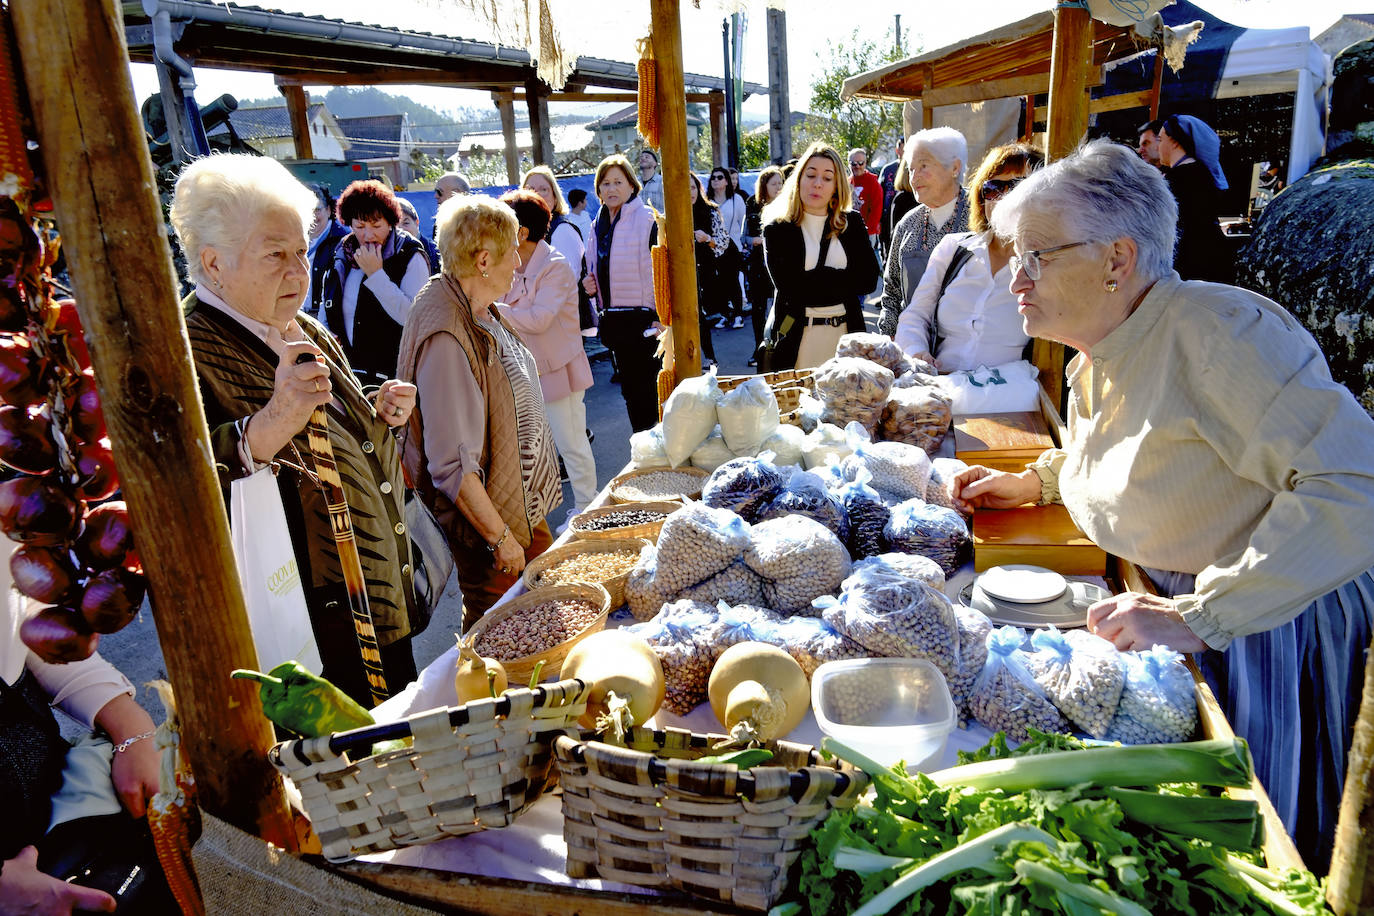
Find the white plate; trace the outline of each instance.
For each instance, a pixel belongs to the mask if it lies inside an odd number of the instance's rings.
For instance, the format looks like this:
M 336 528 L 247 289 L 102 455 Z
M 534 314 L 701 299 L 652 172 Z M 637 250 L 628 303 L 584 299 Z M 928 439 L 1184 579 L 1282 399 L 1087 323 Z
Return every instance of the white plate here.
M 1022 604 L 1036 604 L 1054 600 L 1063 595 L 1067 587 L 1067 582 L 1061 574 L 1045 568 L 1031 565 L 1014 564 L 993 567 L 977 577 L 976 583 L 985 593 L 996 599 Z

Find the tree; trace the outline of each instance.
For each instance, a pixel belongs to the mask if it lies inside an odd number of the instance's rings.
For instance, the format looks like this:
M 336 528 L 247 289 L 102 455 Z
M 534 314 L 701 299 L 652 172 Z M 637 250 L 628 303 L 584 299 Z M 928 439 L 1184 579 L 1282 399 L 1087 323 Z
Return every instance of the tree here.
M 880 42 L 860 35 L 856 28 L 847 40 L 827 42 L 827 51 L 820 55 L 820 70 L 812 85 L 812 111 L 822 117 L 810 118 L 796 131 L 802 145 L 794 147 L 799 151 L 810 141 L 822 140 L 832 145 L 844 155 L 849 149 L 861 147 L 871 152 L 892 146 L 903 131 L 900 104 L 867 99 L 842 100 L 841 91 L 844 81 L 852 76 L 905 58 L 920 49 L 909 47 L 904 29 L 901 52 L 897 50 L 893 29 L 889 26 Z

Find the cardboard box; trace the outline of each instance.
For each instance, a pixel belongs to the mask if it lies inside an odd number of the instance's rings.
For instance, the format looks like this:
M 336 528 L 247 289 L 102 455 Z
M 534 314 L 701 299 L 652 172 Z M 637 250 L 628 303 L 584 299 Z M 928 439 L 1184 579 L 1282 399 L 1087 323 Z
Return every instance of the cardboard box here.
M 1029 564 L 1051 569 L 1065 575 L 1105 575 L 1107 554 L 1079 530 L 1063 505 L 1053 504 L 1045 506 L 1028 506 L 1006 510 L 979 509 L 974 512 L 972 526 L 975 571 L 982 572 L 994 566 L 1009 564 Z
M 1039 411 L 984 414 L 956 417 L 953 425 L 956 457 L 969 464 L 980 464 L 993 469 L 1020 472 L 1044 451 L 1055 446 L 1047 422 Z

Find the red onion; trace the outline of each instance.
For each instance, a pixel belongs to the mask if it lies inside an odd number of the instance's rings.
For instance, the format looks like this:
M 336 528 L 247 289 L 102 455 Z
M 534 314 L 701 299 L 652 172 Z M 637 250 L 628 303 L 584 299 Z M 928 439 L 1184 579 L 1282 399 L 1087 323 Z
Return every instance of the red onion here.
M 119 487 L 109 438 L 102 438 L 92 442 L 81 443 L 73 448 L 73 456 L 81 493 L 87 500 L 96 501 L 107 499 L 117 491 Z
M 90 657 L 94 653 L 100 637 L 90 630 L 81 614 L 71 607 L 49 607 L 25 620 L 21 626 L 20 635 L 25 645 L 43 660 L 53 664 L 59 664 L 77 661 Z
M 126 504 L 122 501 L 111 501 L 95 507 L 86 515 L 84 528 L 77 542 L 76 549 L 78 557 L 91 569 L 102 570 L 126 564 L 127 555 L 133 547 L 133 536 L 130 528 Z
M 97 633 L 112 633 L 121 629 L 133 620 L 139 609 L 146 591 L 146 581 L 142 575 L 121 567 L 102 571 L 88 582 L 81 600 L 81 613 L 89 627 Z
M 9 565 L 15 587 L 23 594 L 46 603 L 59 603 L 65 600 L 76 590 L 79 573 L 65 549 L 26 545 L 17 549 L 11 556 Z
M 51 418 L 46 406 L 37 409 L 17 406 L 0 406 L 0 462 L 16 470 L 33 475 L 43 475 L 52 471 L 56 465 L 56 447 L 50 433 Z
M 39 384 L 46 362 L 34 352 L 28 338 L 22 334 L 0 334 L 0 398 L 7 403 L 22 406 L 34 405 L 42 400 Z
M 98 440 L 106 435 L 106 428 L 93 371 L 88 368 L 81 373 L 79 387 L 69 409 L 74 434 L 83 441 L 90 442 Z
M 59 311 L 56 323 L 56 331 L 65 332 L 67 348 L 83 370 L 91 367 L 91 360 L 74 299 L 62 299 L 55 304 Z
M 81 514 L 82 505 L 65 489 L 48 478 L 20 477 L 0 484 L 0 529 L 13 540 L 39 546 L 52 546 L 64 543 L 73 535 Z

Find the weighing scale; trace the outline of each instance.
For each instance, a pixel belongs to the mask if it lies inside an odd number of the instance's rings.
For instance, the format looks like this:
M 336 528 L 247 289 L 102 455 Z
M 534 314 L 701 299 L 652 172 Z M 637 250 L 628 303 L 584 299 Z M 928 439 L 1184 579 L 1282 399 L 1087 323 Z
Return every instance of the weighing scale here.
M 1062 629 L 1086 626 L 1087 609 L 1095 603 L 1111 596 L 1109 591 L 1092 583 L 1069 580 L 1057 572 L 1042 567 L 1020 564 L 991 567 L 960 591 L 961 603 L 983 612 L 994 624 L 1033 628 L 1056 627 Z

